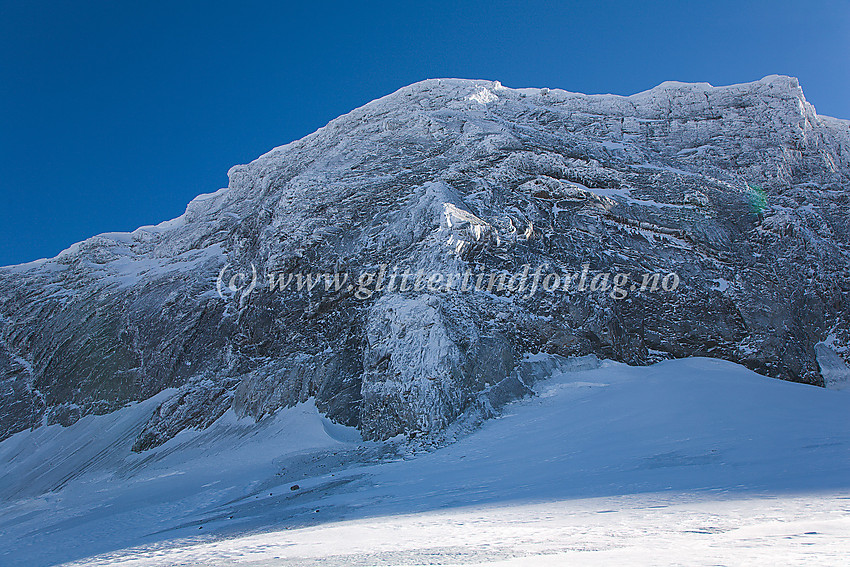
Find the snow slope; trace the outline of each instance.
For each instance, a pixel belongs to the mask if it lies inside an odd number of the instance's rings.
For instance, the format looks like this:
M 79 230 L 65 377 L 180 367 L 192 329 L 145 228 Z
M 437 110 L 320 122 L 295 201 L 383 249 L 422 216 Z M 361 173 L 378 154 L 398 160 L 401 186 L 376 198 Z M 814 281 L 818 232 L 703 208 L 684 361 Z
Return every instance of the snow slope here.
M 161 447 L 139 455 L 128 450 L 154 399 L 101 417 L 88 416 L 69 428 L 53 426 L 20 433 L 0 444 L 0 565 L 47 565 L 103 554 L 82 564 L 175 565 L 251 563 L 261 565 L 484 564 L 556 563 L 570 556 L 581 561 L 674 559 L 737 558 L 765 561 L 777 553 L 830 565 L 829 557 L 850 553 L 850 422 L 848 393 L 765 378 L 730 362 L 698 358 L 662 362 L 648 368 L 605 362 L 597 369 L 557 374 L 534 384 L 538 395 L 507 405 L 502 415 L 452 444 L 428 452 L 397 440 L 363 443 L 355 430 L 331 424 L 308 402 L 253 423 L 227 414 L 206 431 L 184 431 Z

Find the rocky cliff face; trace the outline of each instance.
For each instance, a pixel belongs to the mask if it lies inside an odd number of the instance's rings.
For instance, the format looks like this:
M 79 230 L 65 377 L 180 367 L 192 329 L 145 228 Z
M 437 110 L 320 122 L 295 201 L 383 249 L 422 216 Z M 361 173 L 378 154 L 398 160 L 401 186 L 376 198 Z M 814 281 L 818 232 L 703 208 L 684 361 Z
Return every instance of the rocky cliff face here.
M 158 445 L 184 428 L 208 426 L 229 408 L 256 418 L 310 397 L 334 420 L 359 427 L 367 438 L 439 433 L 470 412 L 486 416 L 496 401 L 525 394 L 520 362 L 524 353 L 541 352 L 564 356 L 595 355 L 641 365 L 666 357 L 711 356 L 739 362 L 767 376 L 819 385 L 843 379 L 850 340 L 850 123 L 817 115 L 794 78 L 773 76 L 754 83 L 715 88 L 705 84 L 668 83 L 631 97 L 584 95 L 545 89 L 509 89 L 488 81 L 430 80 L 409 86 L 337 119 L 315 133 L 229 171 L 229 187 L 193 200 L 179 219 L 126 234 L 103 234 L 78 244 L 49 260 L 0 269 L 0 438 L 45 423 L 71 423 L 88 413 L 104 413 L 172 387 L 176 394 L 158 408 L 135 443 L 137 451 Z M 581 289 L 577 275 L 569 288 L 525 293 L 510 284 L 466 290 L 423 284 L 372 293 L 357 286 L 283 286 L 288 274 L 350 274 L 347 283 L 388 281 L 393 271 L 451 274 L 522 273 L 524 266 L 562 275 L 631 274 L 620 294 L 600 280 Z M 672 274 L 665 289 L 642 286 L 642 274 Z

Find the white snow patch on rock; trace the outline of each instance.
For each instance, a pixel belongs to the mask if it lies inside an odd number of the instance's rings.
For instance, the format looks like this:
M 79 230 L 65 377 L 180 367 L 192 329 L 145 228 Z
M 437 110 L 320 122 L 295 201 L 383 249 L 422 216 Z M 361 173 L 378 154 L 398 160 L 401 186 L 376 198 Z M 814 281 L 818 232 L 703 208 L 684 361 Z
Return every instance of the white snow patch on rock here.
M 490 90 L 485 87 L 479 87 L 475 92 L 468 97 L 468 99 L 476 102 L 483 105 L 496 101 L 498 98 L 498 96 Z

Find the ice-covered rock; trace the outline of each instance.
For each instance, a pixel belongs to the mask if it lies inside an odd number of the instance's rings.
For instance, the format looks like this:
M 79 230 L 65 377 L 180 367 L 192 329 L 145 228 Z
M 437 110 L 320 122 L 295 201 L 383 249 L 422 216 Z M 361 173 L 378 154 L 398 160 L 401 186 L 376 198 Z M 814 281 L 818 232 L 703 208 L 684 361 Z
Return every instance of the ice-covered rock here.
M 840 390 L 846 389 L 850 384 L 850 367 L 831 347 L 821 341 L 815 345 L 816 358 L 826 387 L 831 389 Z
M 848 352 L 815 347 L 829 335 L 841 344 L 850 344 L 850 214 L 850 122 L 817 115 L 794 78 L 771 75 L 757 82 L 725 87 L 669 82 L 630 97 L 576 94 L 555 89 L 510 89 L 489 81 L 429 80 L 412 85 L 336 119 L 315 133 L 229 170 L 229 187 L 194 199 L 180 218 L 129 233 L 104 234 L 76 244 L 53 259 L 0 269 L 0 438 L 45 423 L 69 424 L 85 414 L 104 414 L 172 387 L 178 391 L 156 409 L 136 444 L 138 450 L 158 445 L 185 427 L 204 427 L 229 407 L 255 419 L 310 398 L 334 421 L 359 427 L 368 438 L 439 431 L 490 395 L 494 401 L 527 394 L 517 374 L 526 353 L 610 358 L 634 364 L 694 355 L 728 359 L 775 378 L 824 385 Z M 589 273 L 678 274 L 676 290 L 577 288 L 525 295 L 500 287 L 468 291 L 427 288 L 372 292 L 382 269 L 430 273 L 515 273 L 542 265 L 557 275 Z M 351 277 L 341 286 L 297 286 L 309 273 Z

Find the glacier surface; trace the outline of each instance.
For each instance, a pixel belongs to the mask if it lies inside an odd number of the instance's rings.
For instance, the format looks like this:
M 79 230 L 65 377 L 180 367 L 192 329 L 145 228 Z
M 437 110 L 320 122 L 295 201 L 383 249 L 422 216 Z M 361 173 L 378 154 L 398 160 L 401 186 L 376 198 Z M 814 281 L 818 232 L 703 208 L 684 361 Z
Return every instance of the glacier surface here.
M 209 428 L 182 432 L 164 444 L 141 455 L 131 452 L 132 441 L 157 398 L 102 416 L 87 416 L 68 428 L 55 425 L 20 433 L 0 443 L 0 561 L 4 565 L 49 565 L 76 559 L 78 565 L 295 565 L 548 564 L 569 559 L 589 563 L 621 560 L 657 564 L 770 561 L 828 564 L 850 552 L 850 421 L 850 394 L 766 378 L 731 362 L 701 358 L 665 361 L 643 368 L 610 361 L 577 365 L 565 371 L 536 355 L 535 395 L 505 405 L 501 415 L 437 450 L 425 450 L 411 440 L 362 441 L 357 430 L 331 423 L 309 401 L 254 422 L 228 412 Z

